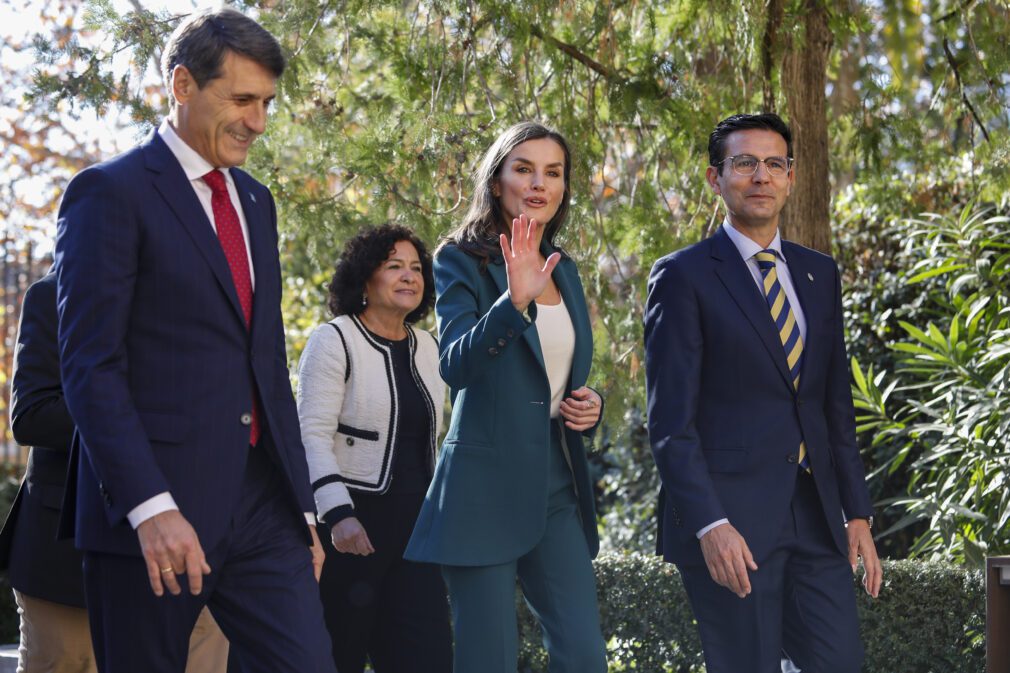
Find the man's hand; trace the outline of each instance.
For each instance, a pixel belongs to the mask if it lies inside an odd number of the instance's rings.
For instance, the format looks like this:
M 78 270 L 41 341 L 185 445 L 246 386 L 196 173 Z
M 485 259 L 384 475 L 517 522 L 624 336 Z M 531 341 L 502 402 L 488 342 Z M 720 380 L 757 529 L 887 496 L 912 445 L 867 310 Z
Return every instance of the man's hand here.
M 194 529 L 178 510 L 168 510 L 143 521 L 136 529 L 144 559 L 147 566 L 151 588 L 156 596 L 163 596 L 165 586 L 172 595 L 180 595 L 181 589 L 176 574 L 187 574 L 190 592 L 194 595 L 201 594 L 203 576 L 211 572 Z
M 316 526 L 309 525 L 312 542 L 310 549 L 312 556 L 312 562 L 315 579 L 318 583 L 320 579 L 325 558 L 325 554 L 317 534 Z
M 869 522 L 864 519 L 851 519 L 847 524 L 846 529 L 848 541 L 848 554 L 850 566 L 855 574 L 857 567 L 857 560 L 859 556 L 863 559 L 864 572 L 863 585 L 868 594 L 875 598 L 878 597 L 882 582 L 882 566 L 876 551 L 870 530 Z
M 707 532 L 700 540 L 701 549 L 711 576 L 716 583 L 732 591 L 742 599 L 751 592 L 748 570 L 755 572 L 758 568 L 744 539 L 732 525 L 726 522 Z
M 364 528 L 356 517 L 351 516 L 343 519 L 333 526 L 331 530 L 331 539 L 336 550 L 342 553 L 351 553 L 366 556 L 371 554 L 375 551 Z

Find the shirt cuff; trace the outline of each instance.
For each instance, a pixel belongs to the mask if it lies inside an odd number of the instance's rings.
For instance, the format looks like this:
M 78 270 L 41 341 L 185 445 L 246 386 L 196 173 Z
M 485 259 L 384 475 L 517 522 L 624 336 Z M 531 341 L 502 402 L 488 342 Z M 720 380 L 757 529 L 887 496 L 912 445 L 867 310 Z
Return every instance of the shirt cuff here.
M 314 512 L 305 512 L 304 515 L 308 525 L 313 526 L 317 526 L 317 521 L 316 516 Z
M 696 533 L 696 537 L 700 540 L 703 536 L 713 529 L 723 524 L 729 523 L 728 518 L 722 518 L 704 527 Z
M 134 530 L 143 522 L 157 515 L 167 511 L 179 509 L 176 503 L 170 493 L 166 491 L 156 495 L 133 508 L 127 515 L 128 521 Z

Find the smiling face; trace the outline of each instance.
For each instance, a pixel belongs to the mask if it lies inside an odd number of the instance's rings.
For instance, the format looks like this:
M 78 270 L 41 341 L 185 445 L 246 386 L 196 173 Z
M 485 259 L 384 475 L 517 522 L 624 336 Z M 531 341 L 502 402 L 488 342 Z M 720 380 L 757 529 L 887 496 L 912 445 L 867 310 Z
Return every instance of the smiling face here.
M 217 169 L 243 165 L 253 141 L 265 131 L 268 109 L 276 94 L 276 77 L 259 63 L 233 52 L 227 52 L 221 64 L 221 76 L 207 81 L 201 89 L 185 66 L 177 66 L 173 74 L 173 94 L 177 103 L 173 113 L 172 123 L 181 139 Z
M 416 248 L 409 240 L 402 240 L 397 242 L 387 258 L 372 274 L 365 286 L 365 292 L 367 299 L 366 312 L 377 316 L 388 317 L 402 323 L 407 315 L 416 309 L 423 299 L 424 281 L 421 262 Z
M 563 148 L 551 138 L 538 138 L 521 143 L 512 150 L 503 162 L 496 182 L 493 187 L 493 194 L 499 199 L 507 230 L 511 225 L 511 220 L 524 213 L 530 218 L 537 219 L 541 233 L 544 227 L 557 212 L 565 192 L 565 156 Z
M 730 222 L 741 232 L 777 229 L 780 214 L 784 206 L 794 180 L 794 172 L 791 168 L 785 175 L 777 177 L 770 175 L 764 163 L 760 163 L 756 172 L 750 176 L 735 174 L 730 161 L 724 161 L 720 167 L 708 167 L 706 177 L 714 192 L 723 198 Z M 749 129 L 732 132 L 725 140 L 725 154 L 723 158 L 747 154 L 763 159 L 774 156 L 787 157 L 787 144 L 784 138 L 775 131 L 763 129 Z

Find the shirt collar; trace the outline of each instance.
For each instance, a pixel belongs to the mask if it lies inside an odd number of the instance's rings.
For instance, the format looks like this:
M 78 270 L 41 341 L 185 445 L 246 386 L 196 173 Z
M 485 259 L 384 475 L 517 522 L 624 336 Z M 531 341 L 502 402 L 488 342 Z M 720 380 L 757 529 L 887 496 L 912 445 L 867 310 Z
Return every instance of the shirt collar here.
M 191 181 L 198 180 L 215 168 L 195 150 L 182 140 L 166 118 L 161 124 L 158 130 L 160 136 L 180 164 L 187 178 Z M 230 170 L 222 170 L 227 182 L 231 182 Z
M 734 227 L 727 218 L 723 223 L 723 228 L 734 244 L 741 256 L 746 261 L 752 259 L 756 254 L 765 250 L 772 250 L 780 261 L 784 261 L 784 256 L 782 250 L 780 233 L 777 229 L 773 240 L 767 248 L 763 248 L 753 240 L 743 234 Z

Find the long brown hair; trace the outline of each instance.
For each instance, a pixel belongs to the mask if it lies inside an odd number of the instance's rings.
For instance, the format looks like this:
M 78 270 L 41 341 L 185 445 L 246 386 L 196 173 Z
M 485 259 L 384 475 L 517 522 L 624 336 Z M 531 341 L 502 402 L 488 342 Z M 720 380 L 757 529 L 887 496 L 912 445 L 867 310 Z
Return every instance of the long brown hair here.
M 560 146 L 564 155 L 564 192 L 557 211 L 545 226 L 544 239 L 553 246 L 555 238 L 566 220 L 570 206 L 570 186 L 571 154 L 567 142 L 559 132 L 537 122 L 526 121 L 513 125 L 500 134 L 484 154 L 472 175 L 473 196 L 461 223 L 444 237 L 441 245 L 454 244 L 466 252 L 478 258 L 483 269 L 492 256 L 501 256 L 498 238 L 501 233 L 510 234 L 499 198 L 493 194 L 493 187 L 499 177 L 504 161 L 515 148 L 526 141 L 549 137 Z

